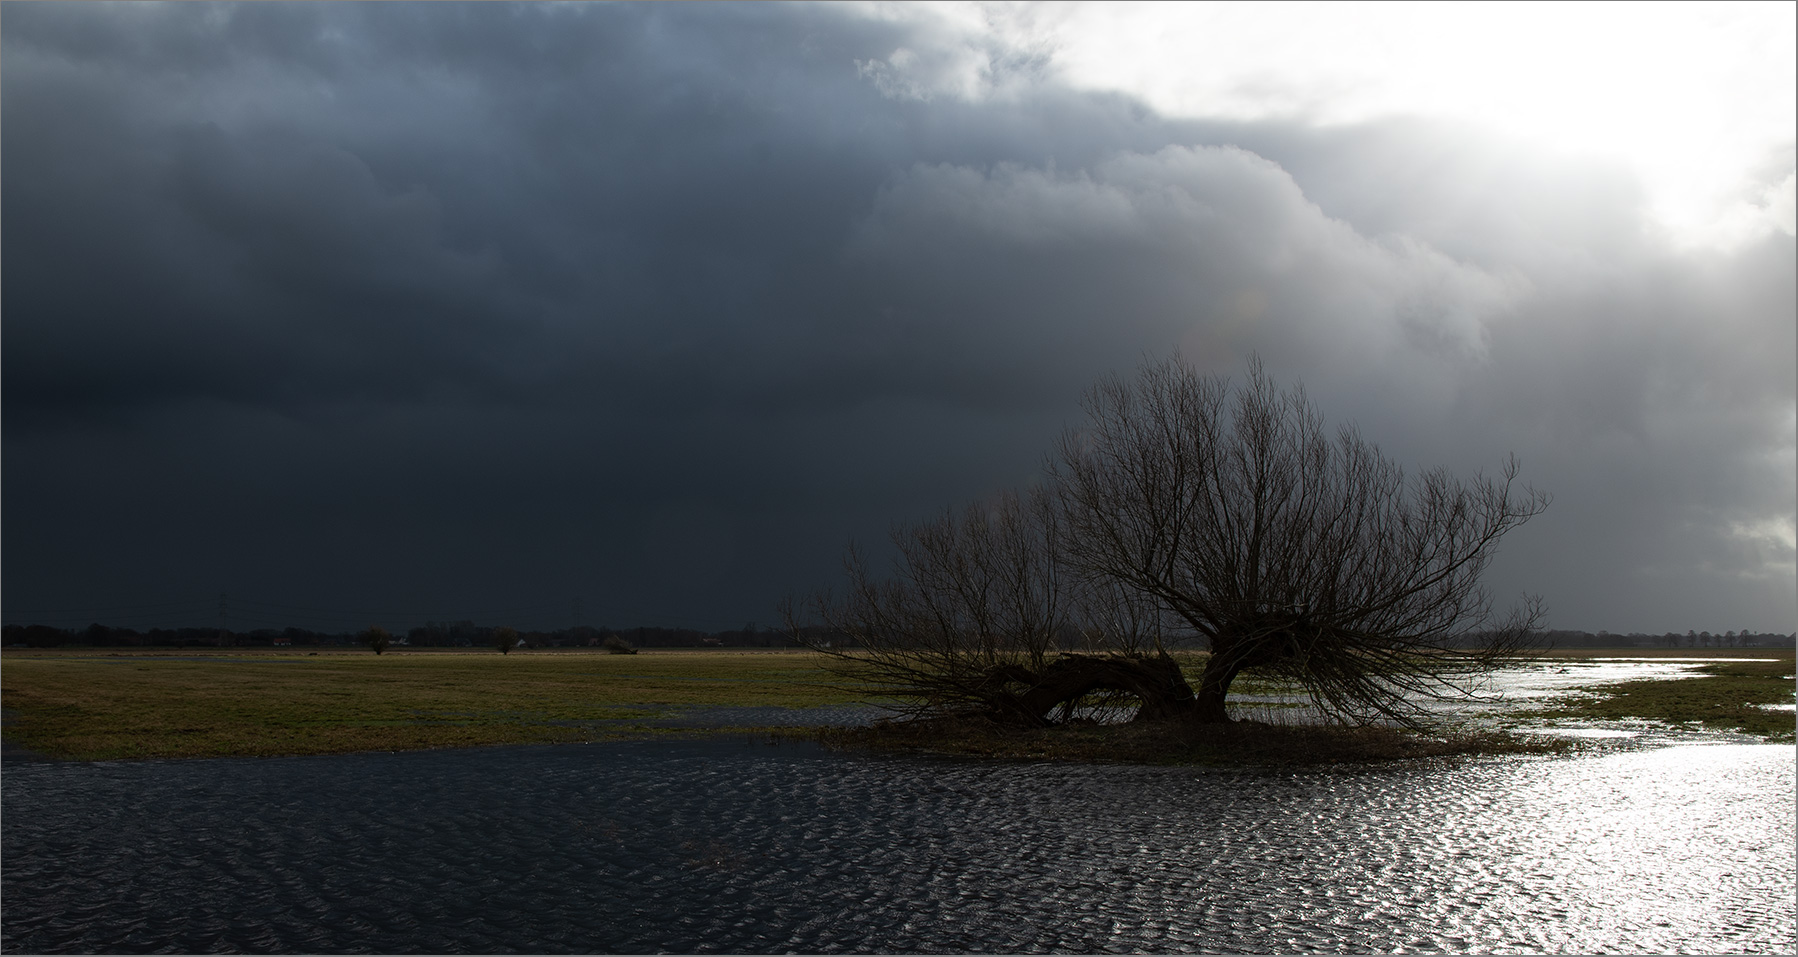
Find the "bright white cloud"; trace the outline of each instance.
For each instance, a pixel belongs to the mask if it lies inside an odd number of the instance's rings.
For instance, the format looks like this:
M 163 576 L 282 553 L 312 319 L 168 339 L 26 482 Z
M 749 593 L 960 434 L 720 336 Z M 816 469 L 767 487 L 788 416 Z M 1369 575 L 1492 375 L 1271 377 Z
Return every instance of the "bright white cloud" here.
M 1248 120 L 1280 118 L 1339 124 L 1402 115 L 1457 119 L 1572 156 L 1624 162 L 1643 180 L 1656 218 L 1676 244 L 1732 247 L 1772 231 L 1793 232 L 1793 197 L 1780 183 L 1791 170 L 1789 152 L 1798 135 L 1796 7 L 1788 2 L 1629 5 L 1566 3 L 1221 3 L 1108 3 L 1067 5 L 929 4 L 916 12 L 982 53 L 958 59 L 903 50 L 878 69 L 895 90 L 937 89 L 978 96 L 1003 88 L 1005 49 L 1013 61 L 1051 60 L 1053 72 L 1073 86 L 1131 92 L 1167 115 Z M 917 79 L 899 82 L 909 62 L 919 64 Z M 881 14 L 894 17 L 906 8 L 881 7 Z M 1766 167 L 1781 154 L 1783 169 Z

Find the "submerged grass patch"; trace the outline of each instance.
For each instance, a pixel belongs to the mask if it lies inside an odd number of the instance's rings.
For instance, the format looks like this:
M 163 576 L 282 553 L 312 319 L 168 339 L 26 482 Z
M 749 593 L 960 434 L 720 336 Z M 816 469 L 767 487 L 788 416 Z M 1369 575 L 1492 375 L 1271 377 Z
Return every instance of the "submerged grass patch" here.
M 808 707 L 853 701 L 806 652 L 680 652 L 638 655 L 447 653 L 202 654 L 106 653 L 20 654 L 8 651 L 0 676 L 9 742 L 52 757 L 94 760 L 119 758 L 284 755 L 589 740 L 656 733 L 639 722 L 678 708 L 760 706 Z
M 1773 661 L 1727 661 L 1701 666 L 1702 676 L 1669 679 L 1639 680 L 1601 686 L 1558 700 L 1548 707 L 1525 713 L 1523 717 L 1605 720 L 1646 719 L 1675 724 L 1700 723 L 1709 728 L 1755 735 L 1774 742 L 1792 742 L 1797 719 L 1791 710 L 1777 711 L 1761 706 L 1794 703 L 1794 658 L 1789 655 Z

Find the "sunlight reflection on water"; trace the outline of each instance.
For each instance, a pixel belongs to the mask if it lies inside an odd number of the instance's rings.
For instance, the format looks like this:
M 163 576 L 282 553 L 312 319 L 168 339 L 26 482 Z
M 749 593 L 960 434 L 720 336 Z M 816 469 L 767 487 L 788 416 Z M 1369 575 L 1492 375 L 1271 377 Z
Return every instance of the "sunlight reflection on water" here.
M 1640 680 L 1658 680 L 1699 676 L 1704 666 L 1719 662 L 1714 658 L 1615 658 L 1551 659 L 1495 671 L 1477 680 L 1472 698 L 1429 702 L 1426 708 L 1436 716 L 1456 722 L 1492 722 L 1509 718 L 1520 711 L 1543 707 L 1550 699 L 1591 689 L 1601 685 Z M 1234 695 L 1229 706 L 1232 717 L 1276 724 L 1320 723 L 1325 717 L 1303 695 Z M 1628 737 L 1649 731 L 1661 736 L 1717 738 L 1717 733 L 1670 727 L 1646 722 L 1617 721 L 1613 722 L 1584 722 L 1586 727 L 1541 727 L 1532 729 L 1561 736 Z M 1749 658 L 1738 661 L 1770 661 L 1778 659 Z M 1791 706 L 1771 705 L 1776 709 L 1791 710 Z
M 743 740 L 558 746 L 280 759 L 17 765 L 4 774 L 4 908 L 0 941 L 9 952 L 175 950 L 529 952 L 1150 951 L 1792 951 L 1794 749 L 1774 746 L 1692 745 L 1570 757 L 1285 771 L 959 762 L 857 757 Z

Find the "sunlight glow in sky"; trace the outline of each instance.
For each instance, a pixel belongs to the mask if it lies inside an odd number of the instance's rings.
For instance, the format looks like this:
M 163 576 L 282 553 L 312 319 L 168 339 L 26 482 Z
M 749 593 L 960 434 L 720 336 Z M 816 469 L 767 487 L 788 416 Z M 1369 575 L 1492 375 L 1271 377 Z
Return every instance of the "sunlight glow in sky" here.
M 1569 157 L 1624 164 L 1641 180 L 1661 225 L 1678 245 L 1729 248 L 1772 230 L 1794 233 L 1794 178 L 1769 172 L 1789 165 L 1798 131 L 1796 7 L 1790 3 L 1584 4 L 1103 3 L 1044 6 L 1000 4 L 944 5 L 933 12 L 974 32 L 989 31 L 1001 50 L 999 63 L 965 64 L 990 74 L 1005 56 L 1035 55 L 1072 85 L 1132 93 L 1167 115 L 1233 119 L 1298 118 L 1314 122 L 1345 123 L 1402 115 L 1454 119 Z M 905 51 L 893 65 L 916 64 L 920 51 Z

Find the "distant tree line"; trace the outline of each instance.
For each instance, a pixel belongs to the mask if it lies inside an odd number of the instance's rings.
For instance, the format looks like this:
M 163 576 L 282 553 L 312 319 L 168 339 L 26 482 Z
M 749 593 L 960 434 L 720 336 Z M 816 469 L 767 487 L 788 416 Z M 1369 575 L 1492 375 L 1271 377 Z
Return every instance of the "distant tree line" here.
M 1623 634 L 1601 630 L 1595 633 L 1575 630 L 1546 630 L 1541 633 L 1543 647 L 1551 649 L 1708 648 L 1792 648 L 1798 645 L 1798 634 L 1752 633 L 1745 629 L 1715 634 L 1707 631 L 1697 632 L 1651 634 L 1638 632 Z
M 367 646 L 366 628 L 329 632 L 296 628 L 223 631 L 215 627 L 136 630 L 95 624 L 77 630 L 38 624 L 9 624 L 0 629 L 0 643 L 8 647 L 290 647 Z M 517 630 L 519 648 L 607 648 L 611 638 L 635 648 L 703 648 L 707 647 L 760 648 L 797 647 L 781 632 L 748 624 L 738 629 L 714 632 L 678 628 L 583 626 L 554 630 Z M 496 647 L 496 631 L 506 626 L 480 626 L 471 621 L 431 622 L 391 636 L 388 647 L 459 647 L 489 649 Z
M 297 628 L 221 632 L 218 628 L 149 629 L 145 631 L 94 624 L 78 629 L 12 624 L 0 629 L 0 642 L 9 647 L 304 647 L 365 645 L 364 628 L 331 633 Z M 796 643 L 783 632 L 747 624 L 740 629 L 712 632 L 678 628 L 581 626 L 557 630 L 519 630 L 520 648 L 603 648 L 612 636 L 634 648 L 797 647 Z M 1798 644 L 1798 634 L 1754 633 L 1744 629 L 1721 632 L 1693 631 L 1656 634 L 1550 630 L 1542 634 L 1550 648 L 1792 648 Z M 392 638 L 392 646 L 494 648 L 496 627 L 478 626 L 471 621 L 429 622 Z M 806 628 L 805 640 L 815 644 L 841 646 L 850 639 L 844 633 Z M 1065 650 L 1078 650 L 1081 646 L 1079 635 L 1068 635 Z
M 1792 647 L 1798 642 L 1798 634 L 1756 633 L 1743 629 L 1714 634 L 1708 631 L 1688 631 L 1682 634 L 1673 632 L 1652 635 L 1643 633 L 1615 634 L 1603 630 L 1595 634 L 1581 631 L 1548 631 L 1544 634 L 1552 647 L 1577 648 L 1693 648 Z

